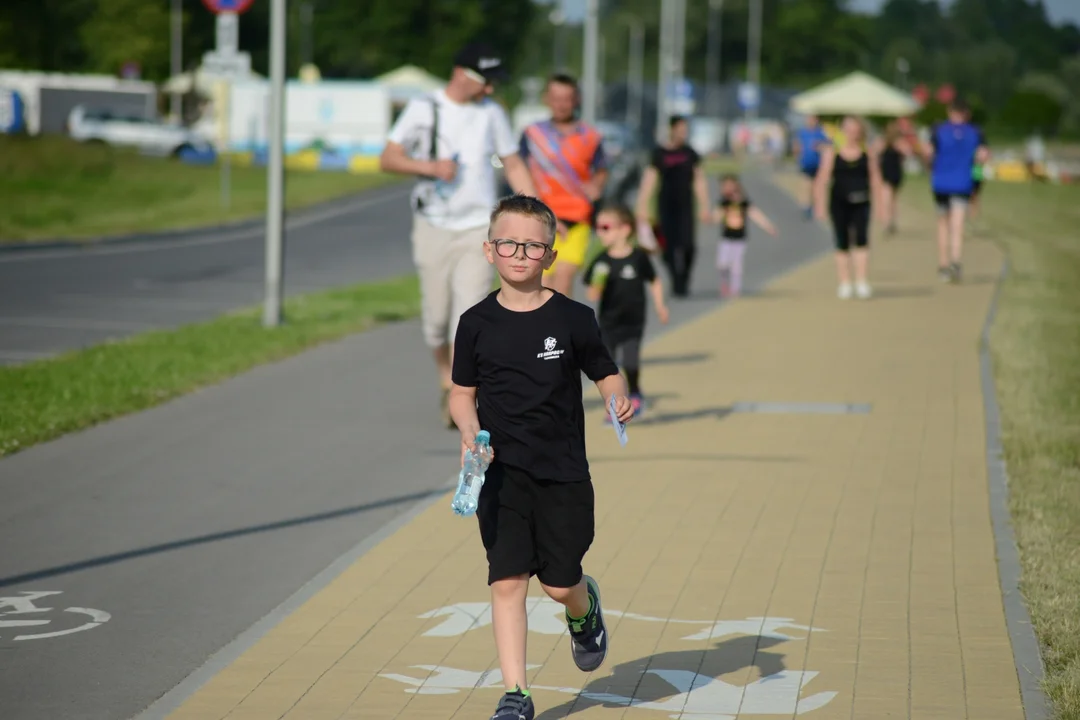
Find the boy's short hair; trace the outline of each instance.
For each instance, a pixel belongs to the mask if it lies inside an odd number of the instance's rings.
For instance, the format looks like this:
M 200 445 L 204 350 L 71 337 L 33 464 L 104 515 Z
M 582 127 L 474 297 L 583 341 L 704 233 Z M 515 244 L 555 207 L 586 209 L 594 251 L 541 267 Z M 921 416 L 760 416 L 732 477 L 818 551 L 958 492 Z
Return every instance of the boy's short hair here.
M 554 245 L 557 224 L 557 220 L 552 210 L 544 203 L 537 198 L 521 194 L 514 194 L 500 199 L 491 214 L 487 239 L 491 240 L 491 231 L 499 217 L 510 214 L 534 218 L 542 223 L 545 229 L 546 242 L 550 245 Z
M 553 84 L 563 85 L 572 88 L 576 93 L 580 92 L 578 81 L 575 77 L 567 73 L 557 72 L 549 76 L 546 83 L 546 88 Z
M 688 118 L 684 115 L 672 115 L 669 119 L 669 128 L 673 128 L 677 125 L 681 123 L 688 123 Z
M 635 219 L 633 214 L 627 206 L 621 203 L 615 202 L 602 204 L 598 209 L 597 216 L 602 213 L 611 213 L 617 216 L 621 222 L 629 226 L 633 229 L 635 226 Z

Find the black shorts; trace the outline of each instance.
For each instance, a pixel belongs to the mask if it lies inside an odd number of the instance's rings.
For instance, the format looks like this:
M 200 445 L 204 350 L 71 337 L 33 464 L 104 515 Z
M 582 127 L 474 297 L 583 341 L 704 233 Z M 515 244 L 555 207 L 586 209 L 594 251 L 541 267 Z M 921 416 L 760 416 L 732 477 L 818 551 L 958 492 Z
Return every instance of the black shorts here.
M 939 213 L 946 213 L 954 206 L 966 207 L 970 201 L 971 193 L 945 193 L 933 192 L 935 205 Z
M 489 566 L 488 583 L 520 575 L 537 576 L 541 583 L 550 587 L 567 588 L 577 585 L 583 576 L 582 561 L 594 538 L 594 493 L 591 481 L 560 482 L 535 479 L 522 470 L 496 462 L 488 470 L 479 500 L 477 515 Z

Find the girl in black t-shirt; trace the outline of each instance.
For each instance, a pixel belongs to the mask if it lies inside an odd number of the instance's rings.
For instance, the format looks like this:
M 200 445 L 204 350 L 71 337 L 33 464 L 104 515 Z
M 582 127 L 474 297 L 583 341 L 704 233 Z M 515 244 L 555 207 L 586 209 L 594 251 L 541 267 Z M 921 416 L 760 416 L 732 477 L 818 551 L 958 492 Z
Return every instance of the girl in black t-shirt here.
M 590 301 L 599 302 L 598 322 L 603 340 L 613 358 L 618 361 L 626 375 L 630 399 L 636 415 L 644 409 L 640 385 L 640 351 L 647 311 L 646 293 L 651 294 L 655 308 L 661 322 L 666 324 L 669 318 L 661 282 L 646 251 L 633 245 L 634 219 L 629 209 L 617 205 L 604 207 L 597 216 L 596 231 L 605 249 L 587 268 L 582 280 L 588 287 L 587 295 Z
M 762 211 L 751 204 L 738 178 L 733 175 L 725 175 L 721 180 L 721 198 L 713 214 L 713 221 L 719 224 L 721 237 L 717 252 L 717 266 L 720 277 L 720 297 L 736 297 L 741 294 L 743 267 L 747 235 L 747 222 L 751 220 L 774 236 L 778 235 L 776 228 Z

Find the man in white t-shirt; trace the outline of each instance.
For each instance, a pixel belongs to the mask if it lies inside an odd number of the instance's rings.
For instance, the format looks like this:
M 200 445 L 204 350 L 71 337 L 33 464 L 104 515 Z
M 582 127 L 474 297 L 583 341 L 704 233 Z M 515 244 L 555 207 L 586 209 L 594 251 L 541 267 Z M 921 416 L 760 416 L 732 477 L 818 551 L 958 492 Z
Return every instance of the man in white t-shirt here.
M 492 288 L 495 274 L 483 251 L 490 214 L 497 200 L 495 158 L 500 158 L 507 181 L 515 192 L 534 196 L 533 182 L 521 158 L 504 109 L 489 98 L 495 83 L 506 77 L 501 57 L 483 43 L 471 43 L 457 54 L 449 84 L 429 97 L 411 100 L 392 128 L 379 163 L 383 171 L 419 176 L 412 198 L 413 215 L 412 244 L 421 287 L 421 315 L 425 342 L 433 351 L 441 380 L 443 421 L 453 429 L 446 400 L 451 383 L 451 350 L 460 314 L 484 298 Z

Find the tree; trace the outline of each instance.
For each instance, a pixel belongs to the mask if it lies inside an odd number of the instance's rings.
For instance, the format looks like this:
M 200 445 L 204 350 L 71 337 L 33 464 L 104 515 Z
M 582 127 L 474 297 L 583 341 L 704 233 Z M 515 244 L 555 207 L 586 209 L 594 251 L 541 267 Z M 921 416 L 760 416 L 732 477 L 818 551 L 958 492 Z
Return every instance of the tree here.
M 169 51 L 170 21 L 166 4 L 137 0 L 98 0 L 96 9 L 91 17 L 82 25 L 80 34 L 88 60 L 87 65 L 89 70 L 116 75 L 127 62 L 139 63 L 143 77 L 159 79 L 167 77 L 169 69 Z

